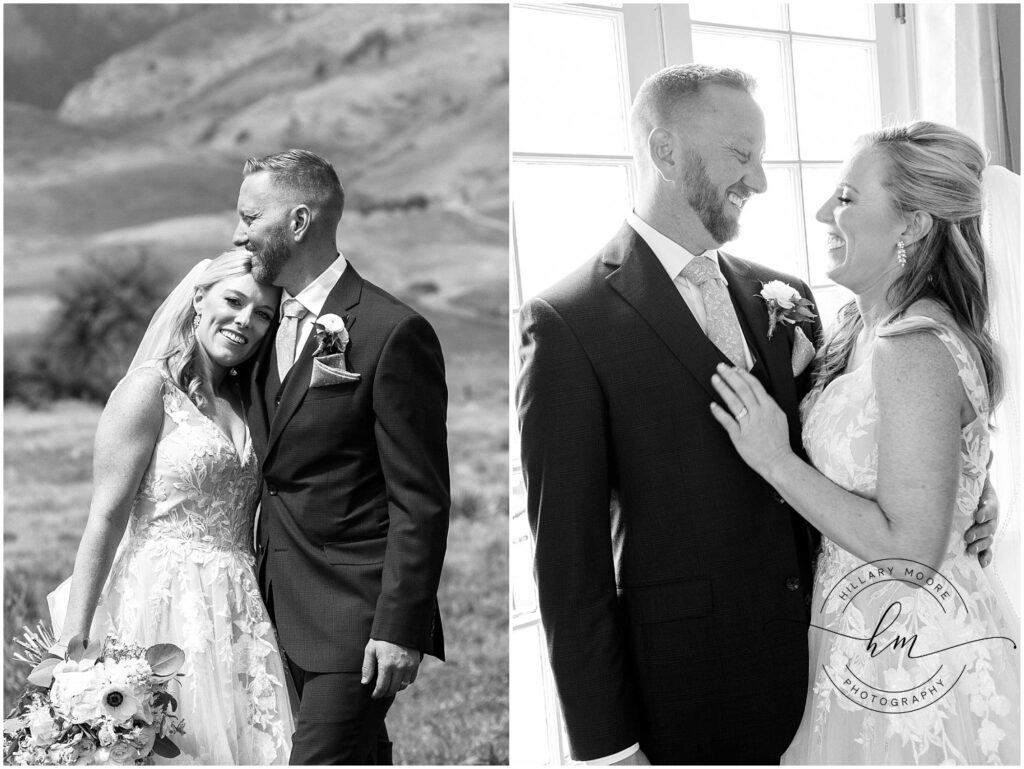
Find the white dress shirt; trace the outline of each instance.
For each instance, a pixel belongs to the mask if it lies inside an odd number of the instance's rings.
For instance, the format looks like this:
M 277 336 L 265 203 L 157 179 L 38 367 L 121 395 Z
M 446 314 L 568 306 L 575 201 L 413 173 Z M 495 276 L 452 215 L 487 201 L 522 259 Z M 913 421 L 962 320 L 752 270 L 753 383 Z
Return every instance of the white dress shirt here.
M 296 357 L 303 348 L 311 333 L 313 324 L 318 318 L 329 295 L 339 281 L 347 266 L 347 261 L 343 254 L 339 253 L 337 259 L 321 274 L 294 297 L 307 310 L 307 314 L 299 322 L 296 335 Z M 292 298 L 287 291 L 283 291 L 279 311 L 279 317 L 283 316 L 283 305 L 285 301 Z
M 707 334 L 707 315 L 702 295 L 698 286 L 680 274 L 695 255 L 659 232 L 643 220 L 631 210 L 626 217 L 627 222 L 649 246 L 672 280 L 680 295 L 686 303 L 702 330 Z M 745 363 L 748 371 L 753 367 L 753 357 L 741 328 L 741 337 L 743 345 Z M 720 268 L 718 250 L 709 250 L 700 255 L 708 257 Z M 724 275 L 722 280 L 728 285 Z

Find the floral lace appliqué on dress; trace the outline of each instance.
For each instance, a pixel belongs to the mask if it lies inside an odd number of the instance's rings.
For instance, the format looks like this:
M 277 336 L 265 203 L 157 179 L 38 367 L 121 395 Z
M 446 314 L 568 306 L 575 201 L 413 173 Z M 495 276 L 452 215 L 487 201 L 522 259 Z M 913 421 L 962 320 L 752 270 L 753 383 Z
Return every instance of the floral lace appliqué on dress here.
M 971 524 L 983 487 L 989 453 L 989 406 L 984 378 L 957 333 L 930 318 L 917 316 L 882 325 L 878 337 L 922 331 L 936 334 L 953 357 L 976 417 L 961 429 L 961 465 L 953 523 L 944 558 L 938 569 L 956 600 L 941 603 L 925 590 L 895 580 L 859 592 L 833 587 L 852 583 L 851 571 L 863 576 L 868 566 L 824 537 L 815 577 L 811 624 L 827 628 L 809 630 L 809 692 L 801 725 L 782 763 L 864 765 L 1019 764 L 1020 687 L 1018 650 L 1006 640 L 970 641 L 1002 635 L 1018 641 L 1018 622 L 1001 589 L 980 566 L 977 557 L 966 553 L 963 536 Z M 871 353 L 861 366 L 833 380 L 823 391 L 811 392 L 802 405 L 804 447 L 815 467 L 839 486 L 873 500 L 876 496 L 878 464 L 878 406 L 872 380 Z M 880 638 L 878 656 L 865 653 L 864 638 L 871 637 L 887 607 L 899 601 L 900 617 Z M 869 682 L 910 702 L 893 709 L 867 697 L 862 682 Z M 958 647 L 941 654 L 942 667 L 925 688 L 920 685 L 928 671 L 938 669 L 937 657 L 921 657 L 925 651 Z M 917 636 L 915 657 L 904 647 L 883 648 L 896 633 L 906 639 Z
M 127 535 L 114 565 L 102 601 L 120 638 L 146 646 L 160 642 L 176 643 L 186 655 L 179 690 L 171 687 L 185 721 L 186 735 L 173 738 L 184 754 L 174 762 L 228 765 L 287 764 L 293 727 L 281 655 L 254 574 L 253 531 L 259 479 L 258 463 L 248 439 L 241 457 L 232 441 L 165 376 L 163 387 L 164 427 L 134 501 Z

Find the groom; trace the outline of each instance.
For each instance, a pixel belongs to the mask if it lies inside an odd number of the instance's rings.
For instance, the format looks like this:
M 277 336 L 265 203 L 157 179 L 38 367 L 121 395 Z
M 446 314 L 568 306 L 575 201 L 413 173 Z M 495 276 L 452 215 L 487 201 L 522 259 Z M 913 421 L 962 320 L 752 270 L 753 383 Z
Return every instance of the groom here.
M 691 65 L 666 68 L 643 82 L 630 115 L 638 182 L 636 205 L 617 235 L 589 263 L 524 305 L 521 313 L 522 371 L 517 391 L 529 517 L 536 544 L 535 570 L 550 658 L 574 759 L 598 763 L 777 764 L 801 720 L 807 688 L 807 626 L 816 533 L 739 457 L 708 407 L 717 397 L 710 381 L 719 362 L 743 366 L 761 382 L 788 416 L 791 445 L 801 447 L 798 404 L 811 385 L 807 348 L 799 334 L 818 344 L 821 329 L 818 319 L 795 328 L 781 323 L 770 340 L 762 283 L 779 279 L 813 302 L 809 287 L 798 279 L 718 251 L 737 234 L 745 200 L 767 188 L 761 160 L 765 142 L 764 117 L 751 95 L 753 79 L 736 70 Z
M 263 593 L 300 700 L 291 764 L 390 764 L 390 750 L 384 718 L 397 693 L 414 682 L 423 653 L 445 658 L 436 594 L 446 545 L 450 499 L 446 438 L 446 389 L 441 348 L 432 327 L 410 308 L 362 278 L 334 245 L 345 196 L 332 165 L 309 151 L 292 150 L 246 161 L 237 205 L 240 220 L 233 241 L 252 253 L 254 279 L 284 288 L 279 325 L 255 359 L 246 400 L 247 415 L 264 482 L 257 539 L 257 569 Z M 342 359 L 326 382 L 313 375 L 317 338 L 314 323 L 330 314 L 343 320 L 348 340 Z

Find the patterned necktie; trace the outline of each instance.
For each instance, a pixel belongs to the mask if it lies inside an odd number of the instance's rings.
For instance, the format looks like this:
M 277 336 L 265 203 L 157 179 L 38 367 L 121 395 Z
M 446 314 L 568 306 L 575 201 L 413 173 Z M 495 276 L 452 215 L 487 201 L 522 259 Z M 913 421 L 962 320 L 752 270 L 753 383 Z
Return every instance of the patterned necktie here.
M 283 305 L 283 317 L 276 336 L 276 349 L 279 377 L 282 383 L 294 361 L 298 327 L 301 320 L 309 311 L 297 300 L 292 298 L 285 301 Z
M 736 313 L 723 278 L 715 262 L 706 256 L 695 256 L 681 272 L 681 276 L 698 286 L 705 306 L 707 321 L 706 333 L 709 339 L 730 360 L 737 366 L 746 369 L 746 364 L 741 330 Z

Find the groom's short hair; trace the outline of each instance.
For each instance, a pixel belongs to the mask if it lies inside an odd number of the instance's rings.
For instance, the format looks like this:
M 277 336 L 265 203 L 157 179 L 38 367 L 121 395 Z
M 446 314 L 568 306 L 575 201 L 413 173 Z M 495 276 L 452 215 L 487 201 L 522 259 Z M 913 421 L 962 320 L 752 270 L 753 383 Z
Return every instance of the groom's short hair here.
M 319 210 L 334 228 L 340 220 L 344 206 L 344 191 L 337 174 L 331 163 L 311 151 L 299 149 L 292 149 L 263 157 L 252 157 L 246 160 L 243 170 L 243 178 L 259 172 L 270 172 L 274 182 L 288 188 L 304 203 Z
M 700 64 L 687 64 L 667 67 L 653 74 L 642 83 L 633 102 L 630 118 L 630 128 L 635 156 L 638 161 L 643 156 L 651 131 L 674 121 L 678 117 L 679 109 L 699 97 L 708 86 L 717 85 L 736 89 L 751 94 L 756 86 L 756 80 L 750 75 L 735 68 L 721 68 Z

